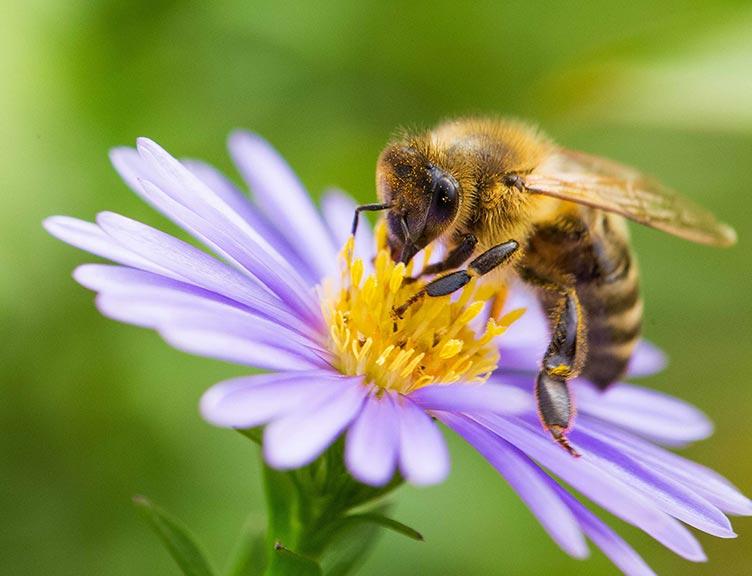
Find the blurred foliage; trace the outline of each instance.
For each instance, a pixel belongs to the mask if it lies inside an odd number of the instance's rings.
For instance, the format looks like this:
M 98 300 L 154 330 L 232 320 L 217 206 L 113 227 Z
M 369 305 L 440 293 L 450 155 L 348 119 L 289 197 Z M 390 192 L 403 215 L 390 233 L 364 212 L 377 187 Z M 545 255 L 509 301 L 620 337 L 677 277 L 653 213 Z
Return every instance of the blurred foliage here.
M 0 447 L 2 459 L 0 570 L 3 574 L 178 574 L 177 570 L 129 504 L 133 493 L 148 493 L 194 528 L 214 559 L 227 557 L 248 514 L 263 511 L 256 454 L 239 435 L 205 425 L 196 411 L 198 396 L 208 385 L 243 369 L 177 353 L 151 333 L 100 318 L 89 294 L 69 279 L 73 266 L 91 259 L 45 235 L 39 223 L 47 214 L 65 213 L 88 218 L 107 208 L 162 226 L 164 222 L 133 196 L 108 165 L 106 149 L 147 134 L 178 155 L 203 157 L 230 171 L 222 140 L 234 126 L 257 130 L 279 147 L 315 195 L 328 185 L 342 186 L 362 200 L 373 199 L 373 161 L 392 131 L 399 125 L 427 126 L 446 116 L 479 112 L 512 114 L 536 120 L 559 142 L 641 166 L 708 206 L 737 227 L 741 243 L 731 251 L 716 251 L 635 227 L 634 237 L 643 268 L 647 335 L 669 351 L 673 364 L 648 383 L 699 404 L 717 421 L 716 437 L 687 450 L 688 455 L 719 469 L 752 494 L 750 389 L 747 366 L 752 328 L 752 172 L 752 12 L 748 2 L 721 0 L 704 3 L 644 0 L 617 3 L 481 2 L 402 3 L 378 1 L 312 3 L 224 0 L 218 2 L 5 0 L 0 6 L 0 310 Z M 424 532 L 425 544 L 386 535 L 363 574 L 609 574 L 614 570 L 598 552 L 587 564 L 571 560 L 558 550 L 503 481 L 471 449 L 452 438 L 453 474 L 447 483 L 430 489 L 403 488 L 398 499 L 400 518 Z M 661 574 L 748 574 L 752 565 L 752 521 L 738 519 L 739 543 L 701 537 L 712 562 L 709 566 L 691 566 L 627 526 L 618 527 Z

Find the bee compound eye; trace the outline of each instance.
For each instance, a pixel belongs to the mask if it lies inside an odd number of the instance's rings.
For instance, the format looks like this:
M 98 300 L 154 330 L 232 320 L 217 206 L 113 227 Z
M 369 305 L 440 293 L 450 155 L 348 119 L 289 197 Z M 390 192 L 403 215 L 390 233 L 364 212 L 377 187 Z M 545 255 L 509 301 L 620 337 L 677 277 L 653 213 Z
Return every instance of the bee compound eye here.
M 451 179 L 445 176 L 443 176 L 437 180 L 434 188 L 437 201 L 441 205 L 450 206 L 455 202 L 457 195 L 457 186 Z

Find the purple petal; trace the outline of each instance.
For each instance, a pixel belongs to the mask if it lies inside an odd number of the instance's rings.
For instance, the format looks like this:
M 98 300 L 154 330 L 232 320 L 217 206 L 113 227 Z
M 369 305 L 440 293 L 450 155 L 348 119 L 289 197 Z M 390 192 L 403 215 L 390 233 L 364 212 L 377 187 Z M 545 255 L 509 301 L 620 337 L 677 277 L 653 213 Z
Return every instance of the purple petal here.
M 266 461 L 274 468 L 289 469 L 307 465 L 319 456 L 350 423 L 360 412 L 367 390 L 358 376 L 351 378 L 341 378 L 341 382 L 336 385 L 332 382 L 332 394 L 324 396 L 317 402 L 312 402 L 274 421 L 265 428 L 263 447 Z
M 159 211 L 192 234 L 197 232 L 175 213 L 175 205 L 182 206 L 184 215 L 186 210 L 201 218 L 206 225 L 210 224 L 216 229 L 223 230 L 239 242 L 248 244 L 275 261 L 282 271 L 295 274 L 296 269 L 292 263 L 296 258 L 292 253 L 280 254 L 273 241 L 281 238 L 278 233 L 269 234 L 269 226 L 264 226 L 264 220 L 256 211 L 249 200 L 217 171 L 205 164 L 193 165 L 198 174 L 179 162 L 157 144 L 147 138 L 138 138 L 138 151 L 131 148 L 116 148 L 109 153 L 112 164 L 132 190 Z M 149 181 L 172 199 L 172 204 L 144 192 L 142 184 L 143 180 Z
M 242 208 L 246 216 L 252 214 L 250 202 L 239 195 L 225 195 L 235 200 L 228 204 L 221 195 L 214 191 L 155 143 L 142 137 L 138 142 L 138 151 L 127 148 L 112 149 L 110 156 L 114 166 L 129 186 L 148 203 L 244 272 L 248 271 L 254 279 L 258 279 L 278 294 L 285 294 L 290 291 L 288 284 L 294 287 L 304 296 L 310 296 L 307 283 L 297 274 L 288 261 L 232 207 L 236 205 Z M 316 310 L 313 301 L 307 302 L 309 309 Z M 226 186 L 220 188 L 226 191 Z
M 129 266 L 161 274 L 168 274 L 167 270 L 145 258 L 139 256 L 120 244 L 115 239 L 108 235 L 96 224 L 65 216 L 54 216 L 44 220 L 43 225 L 50 234 L 69 244 L 98 256 Z
M 493 414 L 473 414 L 472 418 L 512 444 L 549 469 L 602 507 L 646 532 L 674 552 L 690 560 L 701 561 L 706 559 L 697 540 L 677 521 L 657 508 L 650 500 L 622 481 L 606 473 L 584 458 L 574 459 L 549 439 L 539 430 L 513 417 L 506 417 Z
M 615 448 L 624 452 L 642 462 L 651 469 L 662 473 L 686 485 L 724 512 L 741 515 L 752 515 L 752 502 L 725 478 L 716 472 L 708 468 L 655 445 L 632 434 L 583 415 L 578 419 L 577 428 L 585 431 L 592 436 L 605 440 Z
M 550 339 L 548 321 L 539 303 L 534 291 L 519 283 L 511 284 L 507 300 L 504 305 L 503 314 L 522 307 L 526 310 L 522 317 L 512 324 L 499 340 L 499 345 L 501 353 L 500 366 L 502 370 L 526 370 L 537 372 L 542 358 Z
M 104 315 L 116 320 L 158 330 L 164 334 L 173 328 L 184 329 L 188 326 L 206 326 L 212 334 L 223 334 L 243 339 L 250 349 L 247 354 L 259 355 L 258 349 L 270 346 L 297 356 L 297 363 L 322 365 L 322 358 L 329 358 L 329 353 L 308 337 L 292 331 L 276 323 L 250 314 L 246 311 L 219 301 L 194 294 L 154 288 L 134 293 L 117 292 L 101 293 L 97 299 L 98 308 Z M 257 367 L 265 366 L 266 359 L 261 357 Z
M 97 221 L 104 231 L 121 244 L 135 253 L 166 269 L 173 278 L 191 283 L 235 300 L 257 310 L 267 310 L 270 315 L 278 311 L 289 314 L 289 309 L 279 300 L 250 282 L 247 277 L 196 248 L 167 234 L 146 225 L 114 213 L 105 212 L 98 215 Z
M 335 246 L 342 247 L 350 236 L 353 218 L 357 204 L 346 194 L 339 190 L 329 190 L 322 198 L 322 209 L 324 217 L 334 240 Z M 375 238 L 371 227 L 366 217 L 361 215 L 355 241 L 355 256 L 362 259 L 368 273 L 372 268 L 371 261 L 375 253 Z
M 584 382 L 578 382 L 575 389 L 579 411 L 599 418 L 658 442 L 669 445 L 681 445 L 708 437 L 712 432 L 712 424 L 702 412 L 688 403 L 657 391 L 629 384 L 617 384 L 602 392 Z
M 229 143 L 230 152 L 242 176 L 250 186 L 260 208 L 297 251 L 302 259 L 310 263 L 320 278 L 332 275 L 336 272 L 336 263 L 337 251 L 314 205 L 298 179 L 286 163 L 267 142 L 254 134 L 238 131 L 231 135 Z
M 235 202 L 228 204 L 222 195 L 213 190 L 154 142 L 141 137 L 138 141 L 138 151 L 127 148 L 112 149 L 110 156 L 114 166 L 129 186 L 148 203 L 190 233 L 209 245 L 220 254 L 231 259 L 226 249 L 228 236 L 241 246 L 247 247 L 257 259 L 264 262 L 264 267 L 276 270 L 292 284 L 306 286 L 285 258 L 281 256 L 271 244 L 248 224 L 247 220 L 234 209 L 234 205 L 242 206 L 245 214 L 252 213 L 250 203 L 240 196 L 235 196 Z M 158 192 L 144 188 L 143 181 L 148 181 Z M 256 268 L 250 268 L 257 274 Z M 235 247 L 236 254 L 240 248 Z
M 265 424 L 274 419 L 297 410 L 330 394 L 341 385 L 341 378 L 330 372 L 310 371 L 312 372 L 291 372 L 246 376 L 221 382 L 211 387 L 202 397 L 200 405 L 201 414 L 208 421 L 218 426 L 241 428 L 247 428 Z
M 583 531 L 626 576 L 655 576 L 654 572 L 634 550 L 620 537 L 604 523 L 575 499 L 568 492 L 554 483 L 554 488 L 562 499 L 574 514 Z
M 627 454 L 615 448 L 607 442 L 593 436 L 578 426 L 570 434 L 570 438 L 583 452 L 582 458 L 632 487 L 654 502 L 656 507 L 684 522 L 701 530 L 718 537 L 727 538 L 735 537 L 728 519 L 721 511 L 681 483 L 674 480 L 658 471 L 652 470 Z
M 84 264 L 75 269 L 73 275 L 74 279 L 88 289 L 99 292 L 131 293 L 135 290 L 156 290 L 160 289 L 171 290 L 181 293 L 194 294 L 224 302 L 230 305 L 243 306 L 239 303 L 202 288 L 161 275 L 143 270 L 121 266 L 105 264 Z
M 395 403 L 400 423 L 400 438 L 399 459 L 400 469 L 404 477 L 411 483 L 417 485 L 426 485 L 438 483 L 444 480 L 449 472 L 449 454 L 443 437 L 437 425 L 416 405 L 406 397 L 400 396 Z
M 55 217 L 45 220 L 45 226 L 51 234 L 78 247 L 129 266 L 173 280 L 182 287 L 195 284 L 197 288 L 235 300 L 262 315 L 277 319 L 292 327 L 301 327 L 300 318 L 292 315 L 287 307 L 268 293 L 250 285 L 246 278 L 197 249 L 168 235 L 140 223 L 112 213 L 102 213 L 99 218 L 107 231 L 94 224 L 67 217 Z M 136 269 L 129 273 L 138 276 Z
M 206 297 L 202 294 L 194 294 L 155 286 L 143 288 L 136 293 L 130 293 L 125 289 L 111 290 L 100 292 L 97 302 L 103 314 L 115 320 L 153 329 L 176 321 L 189 320 L 193 317 L 204 318 L 215 318 L 219 321 L 226 319 L 246 319 L 249 325 L 254 322 L 269 324 L 269 322 L 248 313 L 247 311 L 221 301 Z M 283 334 L 280 338 L 292 337 L 312 347 L 312 341 L 277 324 L 271 324 Z
M 255 309 L 216 293 L 184 282 L 142 270 L 119 266 L 92 264 L 78 266 L 74 272 L 74 278 L 85 287 L 103 294 L 126 296 L 149 296 L 172 297 L 180 299 L 190 296 L 224 305 L 247 313 L 255 317 L 268 318 L 268 311 L 264 309 Z M 301 322 L 299 318 L 289 313 L 278 311 L 272 319 L 296 332 L 315 339 L 318 333 Z M 147 327 L 153 327 L 154 323 L 145 318 L 146 323 L 132 322 Z
M 244 215 L 252 211 L 250 201 L 237 194 L 228 193 L 228 187 L 232 186 L 225 180 L 219 191 L 213 189 L 200 178 L 151 140 L 144 138 L 138 138 L 137 150 L 125 147 L 111 150 L 110 157 L 114 167 L 131 189 L 168 218 L 173 218 L 170 207 L 155 203 L 152 198 L 144 195 L 141 184 L 143 180 L 149 181 L 161 190 L 176 203 L 200 216 L 216 226 L 231 226 L 245 232 L 249 230 Z M 275 248 L 265 240 L 257 238 L 251 229 L 250 234 L 259 245 L 271 255 L 275 254 Z M 219 177 L 215 174 L 213 180 L 216 184 Z
M 183 158 L 179 160 L 182 165 L 203 183 L 237 214 L 251 225 L 258 216 L 248 196 L 238 188 L 221 172 L 211 165 L 201 160 Z M 276 243 L 269 239 L 271 245 L 276 247 Z
M 494 383 L 487 383 L 479 386 L 470 386 L 465 384 L 449 385 L 434 385 L 421 388 L 411 393 L 408 397 L 423 409 L 432 410 L 440 410 L 452 412 L 477 411 L 486 411 L 513 414 L 531 411 L 534 407 L 532 396 L 515 387 L 502 385 Z
M 546 345 L 545 343 L 540 346 L 515 346 L 508 343 L 509 339 L 506 333 L 499 338 L 499 344 L 500 355 L 499 368 L 492 378 L 511 372 L 526 372 L 530 374 L 529 379 L 533 382 L 536 374 L 540 367 L 541 360 L 545 351 Z
M 348 431 L 345 448 L 345 461 L 350 472 L 358 481 L 374 486 L 383 486 L 390 481 L 395 471 L 399 440 L 399 423 L 391 394 L 385 393 L 381 398 L 371 394 L 364 404 L 363 409 Z
M 223 227 L 216 227 L 195 213 L 176 202 L 151 183 L 145 180 L 141 182 L 145 195 L 155 205 L 162 207 L 163 211 L 170 213 L 173 220 L 240 270 L 243 275 L 248 275 L 256 283 L 271 292 L 310 322 L 319 317 L 319 311 L 309 286 L 296 274 L 292 273 L 287 264 L 281 266 L 277 260 L 269 256 L 254 240 L 228 224 Z
M 216 226 L 221 227 L 229 225 L 247 235 L 269 254 L 284 263 L 271 245 L 252 230 L 241 216 L 217 194 L 156 143 L 146 138 L 139 138 L 137 142 L 138 154 L 145 163 L 141 178 L 152 182 L 174 200 Z
M 295 270 L 311 285 L 318 283 L 319 279 L 308 266 L 290 246 L 285 237 L 273 226 L 265 218 L 251 202 L 249 197 L 235 186 L 227 177 L 214 167 L 202 161 L 190 159 L 182 159 L 181 163 L 220 197 L 263 238 L 267 240 L 282 257 Z
M 279 326 L 270 322 L 233 315 L 222 315 L 214 311 L 209 314 L 186 314 L 182 316 L 175 311 L 171 311 L 172 317 L 156 325 L 160 335 L 172 346 L 185 352 L 255 367 L 282 370 L 305 370 L 325 368 L 329 365 L 325 356 L 314 349 L 306 347 L 290 333 L 281 332 Z M 99 307 L 109 315 L 140 314 L 140 311 L 120 311 L 129 304 L 124 298 L 100 296 Z M 146 305 L 138 302 L 132 306 Z
M 83 264 L 74 269 L 73 278 L 85 287 L 93 291 L 122 294 L 132 294 L 136 291 L 149 290 L 161 290 L 192 294 L 217 301 L 246 310 L 250 309 L 236 301 L 197 286 L 159 274 L 139 269 L 109 264 Z
M 509 483 L 537 518 L 556 543 L 566 552 L 575 558 L 585 558 L 588 554 L 588 548 L 574 516 L 554 490 L 556 483 L 549 477 L 521 451 L 475 422 L 466 418 L 441 411 L 437 417 L 461 436 L 479 452 Z
M 666 355 L 657 347 L 653 344 L 645 340 L 641 340 L 634 351 L 628 367 L 627 373 L 628 377 L 640 377 L 649 376 L 664 370 L 668 362 Z
M 202 252 L 168 235 L 140 223 L 112 213 L 102 213 L 99 218 L 109 232 L 94 224 L 67 217 L 53 217 L 45 221 L 45 227 L 55 236 L 76 246 L 112 260 L 173 281 L 182 286 L 197 284 L 196 288 L 234 299 L 260 314 L 277 318 L 289 325 L 300 326 L 300 319 L 292 315 L 284 305 L 269 294 L 250 285 L 246 278 Z M 131 274 L 139 274 L 134 268 Z

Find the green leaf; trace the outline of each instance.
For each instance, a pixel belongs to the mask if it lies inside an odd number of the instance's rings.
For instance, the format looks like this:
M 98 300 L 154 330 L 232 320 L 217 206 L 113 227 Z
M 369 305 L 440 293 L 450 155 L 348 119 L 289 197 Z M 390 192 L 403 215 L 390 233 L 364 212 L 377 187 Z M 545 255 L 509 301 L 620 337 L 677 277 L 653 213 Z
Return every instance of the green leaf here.
M 338 526 L 342 528 L 349 523 L 372 523 L 406 536 L 414 540 L 423 541 L 424 539 L 421 533 L 414 529 L 398 521 L 378 513 L 371 512 L 351 515 L 345 517 Z
M 269 568 L 266 573 L 266 576 L 322 576 L 322 570 L 318 563 L 311 559 L 293 552 L 277 542 L 274 547 L 274 550 Z
M 142 496 L 135 496 L 132 501 L 138 510 L 159 537 L 186 576 L 214 576 L 214 573 L 205 557 L 187 528 Z
M 262 576 L 267 565 L 266 548 L 266 537 L 263 531 L 258 527 L 258 521 L 255 517 L 249 519 L 244 526 L 234 550 L 231 554 L 227 569 L 224 571 L 225 576 Z
M 389 508 L 389 504 L 383 504 L 367 512 L 349 515 L 330 525 L 319 536 L 325 544 L 325 552 L 321 561 L 325 576 L 346 576 L 354 573 L 365 560 L 381 534 L 380 528 L 386 528 L 397 532 L 416 540 L 423 540 L 422 534 L 402 523 L 385 516 Z
M 325 576 L 347 576 L 353 574 L 364 562 L 378 540 L 381 533 L 380 527 L 373 523 L 355 523 L 347 529 L 331 535 L 321 562 Z M 382 505 L 377 509 L 382 513 L 387 511 L 388 505 Z

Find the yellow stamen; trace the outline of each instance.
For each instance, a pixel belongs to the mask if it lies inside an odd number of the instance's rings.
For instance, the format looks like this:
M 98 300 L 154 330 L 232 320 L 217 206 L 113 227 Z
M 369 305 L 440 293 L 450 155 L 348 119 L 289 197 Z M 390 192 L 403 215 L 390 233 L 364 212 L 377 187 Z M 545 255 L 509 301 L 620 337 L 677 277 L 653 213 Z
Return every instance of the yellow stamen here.
M 527 308 L 518 308 L 510 312 L 498 319 L 498 324 L 505 329 L 512 325 L 515 321 L 522 317 Z
M 457 323 L 461 324 L 465 324 L 469 322 L 479 314 L 485 305 L 485 302 L 480 301 L 476 301 L 465 309 L 459 317 Z
M 462 349 L 464 342 L 458 339 L 450 339 L 443 345 L 439 354 L 440 358 L 445 359 L 449 359 L 458 354 Z
M 352 263 L 350 272 L 351 280 L 351 285 L 355 288 L 359 288 L 362 277 L 364 270 L 364 265 L 361 259 L 357 259 Z
M 402 284 L 405 274 L 405 266 L 403 263 L 399 263 L 392 270 L 389 284 L 390 292 L 397 293 Z
M 447 384 L 456 382 L 483 383 L 498 364 L 499 354 L 494 339 L 506 330 L 525 310 L 519 309 L 501 316 L 501 304 L 506 294 L 506 287 L 472 280 L 457 297 L 421 298 L 408 308 L 401 319 L 392 314 L 394 308 L 401 305 L 425 286 L 426 280 L 404 283 L 405 277 L 413 274 L 413 266 L 392 262 L 387 248 L 385 227 L 382 223 L 376 230 L 378 252 L 373 262 L 373 272 L 367 275 L 364 262 L 354 256 L 354 240 L 349 238 L 341 253 L 342 268 L 338 287 L 332 282 L 325 282 L 321 289 L 321 307 L 329 329 L 328 346 L 334 355 L 336 368 L 344 374 L 365 376 L 367 382 L 380 388 L 405 393 L 430 384 Z M 491 314 L 485 322 L 469 324 L 486 309 L 486 302 L 494 298 Z

